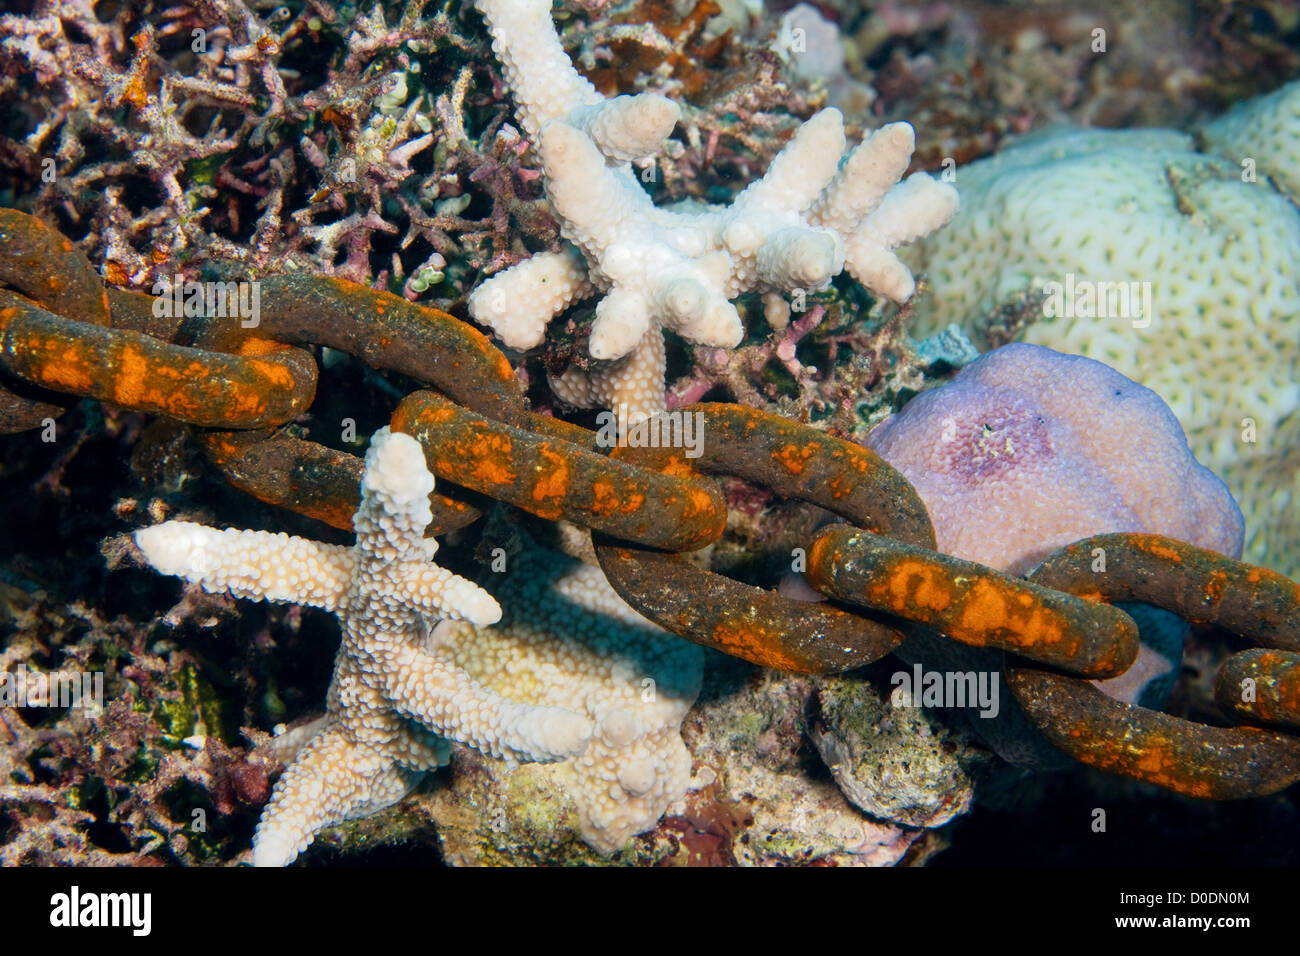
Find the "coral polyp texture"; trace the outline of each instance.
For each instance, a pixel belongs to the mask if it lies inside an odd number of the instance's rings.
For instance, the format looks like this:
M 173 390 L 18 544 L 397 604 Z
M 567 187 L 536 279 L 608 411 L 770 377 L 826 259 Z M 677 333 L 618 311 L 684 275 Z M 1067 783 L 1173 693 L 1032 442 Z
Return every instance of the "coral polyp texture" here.
M 919 171 L 900 183 L 915 147 L 912 127 L 905 123 L 886 124 L 847 155 L 843 118 L 837 109 L 824 109 L 801 126 L 761 178 L 745 187 L 728 206 L 655 207 L 631 160 L 648 161 L 678 120 L 678 105 L 655 92 L 605 99 L 574 69 L 553 28 L 548 0 L 477 0 L 514 95 L 518 115 L 541 160 L 546 191 L 571 249 L 542 253 L 481 283 L 469 299 L 470 314 L 511 348 L 526 349 L 541 344 L 547 323 L 567 306 L 595 292 L 600 294 L 589 343 L 594 369 L 571 369 L 551 382 L 558 396 L 575 405 L 607 407 L 636 420 L 664 410 L 664 328 L 696 344 L 734 349 L 745 332 L 733 300 L 743 292 L 810 292 L 824 289 L 842 269 L 878 295 L 901 302 L 913 295 L 914 278 L 892 250 L 944 225 L 958 209 L 956 189 Z
M 173 520 L 136 532 L 136 541 L 153 568 L 198 584 L 209 591 L 265 600 L 291 601 L 332 611 L 339 618 L 343 634 L 324 716 L 273 741 L 275 756 L 293 758 L 264 810 L 255 835 L 253 858 L 255 865 L 283 866 L 297 857 L 321 828 L 372 813 L 403 798 L 426 772 L 447 762 L 447 740 L 456 740 L 490 755 L 516 761 L 565 759 L 585 750 L 593 727 L 588 719 L 570 710 L 519 703 L 491 691 L 428 649 L 436 622 L 456 619 L 487 626 L 501 618 L 498 603 L 478 586 L 431 563 L 437 544 L 422 535 L 431 518 L 429 499 L 434 484 L 417 441 L 384 428 L 373 436 L 362 483 L 362 500 L 355 517 L 356 544 L 350 548 L 265 532 L 215 529 Z
M 1252 165 L 1273 179 L 1276 185 L 1295 202 L 1300 202 L 1300 171 L 1297 167 L 1297 159 L 1300 155 L 1300 81 L 1293 81 L 1272 93 L 1241 102 L 1217 119 L 1202 126 L 1198 132 L 1207 150 L 1248 166 Z
M 920 395 L 870 433 L 865 443 L 897 468 L 915 485 L 933 521 L 939 551 L 1004 570 L 1025 574 L 1056 549 L 1100 532 L 1135 531 L 1165 534 L 1236 558 L 1242 550 L 1243 515 L 1222 481 L 1194 459 L 1178 420 L 1157 394 L 1097 361 L 1028 344 L 1012 344 L 990 352 L 965 367 L 950 383 Z
M 1295 576 L 1300 567 L 1300 388 L 1294 372 L 1300 360 L 1300 213 L 1291 198 L 1271 186 L 1265 172 L 1291 184 L 1300 129 L 1294 86 L 1239 108 L 1205 130 L 1206 141 L 1225 155 L 1197 151 L 1190 136 L 1171 130 L 1051 130 L 1027 137 L 994 157 L 957 170 L 964 205 L 952 225 L 904 254 L 913 267 L 926 269 L 932 293 L 917 302 L 918 335 L 957 322 L 982 339 L 982 328 L 1008 305 L 1042 296 L 1042 308 L 1032 305 L 1023 340 L 1097 358 L 1157 392 L 1178 415 L 1195 455 L 1223 478 L 1246 512 L 1246 558 Z
M 616 851 L 633 835 L 653 828 L 663 814 L 684 797 L 691 778 L 691 758 L 681 737 L 681 725 L 701 686 L 704 653 L 700 648 L 667 633 L 638 614 L 615 593 L 598 567 L 579 563 L 559 555 L 531 551 L 511 560 L 507 583 L 500 594 L 505 614 L 499 626 L 489 628 L 451 621 L 436 631 L 434 651 L 490 689 L 513 700 L 579 713 L 592 722 L 593 732 L 586 752 L 560 763 L 526 770 L 536 788 L 572 804 L 578 834 L 600 854 Z

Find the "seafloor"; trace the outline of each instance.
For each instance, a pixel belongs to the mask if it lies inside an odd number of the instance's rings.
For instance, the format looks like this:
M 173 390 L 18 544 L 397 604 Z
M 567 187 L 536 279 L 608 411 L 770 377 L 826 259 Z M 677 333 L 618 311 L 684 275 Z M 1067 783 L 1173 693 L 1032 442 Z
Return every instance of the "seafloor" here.
M 391 290 L 459 315 L 479 278 L 558 242 L 558 228 L 525 152 L 502 145 L 510 98 L 471 4 L 191 1 L 161 3 L 17 1 L 0 16 L 0 204 L 37 214 L 77 243 L 108 283 L 147 291 L 155 277 L 216 262 L 265 273 L 286 262 Z M 169 516 L 350 544 L 350 536 L 256 500 L 225 484 L 193 444 L 191 427 L 83 399 L 70 401 L 51 443 L 32 430 L 0 437 L 0 669 L 103 671 L 108 705 L 102 717 L 38 706 L 0 710 L 0 861 L 6 864 L 187 865 L 243 862 L 276 776 L 248 755 L 275 728 L 321 712 L 339 639 L 336 619 L 322 611 L 209 595 L 142 566 L 129 533 Z M 1005 765 L 941 710 L 891 718 L 884 710 L 889 664 L 833 678 L 785 677 L 710 651 L 702 690 L 681 731 L 703 782 L 655 827 L 609 857 L 584 845 L 570 820 L 463 748 L 397 807 L 323 832 L 300 860 L 307 865 L 580 863 L 736 865 L 1293 864 L 1300 862 L 1300 792 L 1215 804 L 1077 766 L 1037 774 Z M 726 200 L 763 169 L 799 122 L 832 101 L 844 111 L 851 137 L 897 119 L 916 126 L 915 170 L 989 157 L 1007 137 L 1066 121 L 1099 127 L 1187 127 L 1300 76 L 1300 5 L 1293 0 L 817 2 L 818 12 L 840 30 L 845 66 L 835 77 L 801 75 L 769 47 L 790 4 L 564 0 L 553 5 L 574 59 L 607 95 L 667 83 L 688 109 L 668 151 L 657 199 Z M 755 300 L 740 303 L 751 327 L 745 359 L 721 371 L 680 343 L 670 349 L 669 382 L 716 400 L 737 400 L 856 437 L 952 367 L 920 357 L 901 316 L 841 278 L 820 300 L 828 318 L 799 342 L 794 363 L 776 360 Z M 190 29 L 221 22 L 237 35 L 250 16 L 275 28 L 275 54 L 251 52 L 225 85 L 177 87 L 203 104 L 169 120 L 132 106 L 132 83 L 197 74 Z M 334 352 L 321 359 L 316 402 L 296 433 L 337 444 L 320 423 L 354 418 L 359 451 L 415 383 Z M 731 488 L 732 502 L 744 504 L 715 553 L 715 566 L 769 584 L 772 554 L 817 520 L 811 511 Z M 444 538 L 439 562 L 474 578 L 495 545 L 512 548 L 517 525 L 545 538 L 544 524 L 499 505 L 485 524 Z M 879 786 L 871 814 L 847 800 L 813 741 L 827 732 L 874 739 L 857 772 L 896 779 L 897 801 Z M 525 361 L 533 404 L 590 425 L 592 414 L 559 406 L 546 390 L 546 373 L 581 361 L 591 310 L 577 312 Z M 1190 642 L 1169 712 L 1205 718 L 1217 642 L 1205 634 Z M 401 68 L 434 124 L 401 127 L 379 81 Z M 357 189 L 337 188 L 315 159 L 338 147 L 374 164 Z M 1025 317 L 1004 312 L 987 323 L 1005 342 Z M 1107 57 L 1092 55 L 1086 38 L 1100 24 L 1113 39 Z M 395 150 L 434 128 L 435 146 L 394 160 Z M 646 23 L 670 40 L 657 46 L 637 38 Z M 58 181 L 41 179 L 45 155 L 57 156 Z M 1092 828 L 1095 808 L 1106 808 L 1106 832 Z M 268 63 L 284 85 L 267 87 Z

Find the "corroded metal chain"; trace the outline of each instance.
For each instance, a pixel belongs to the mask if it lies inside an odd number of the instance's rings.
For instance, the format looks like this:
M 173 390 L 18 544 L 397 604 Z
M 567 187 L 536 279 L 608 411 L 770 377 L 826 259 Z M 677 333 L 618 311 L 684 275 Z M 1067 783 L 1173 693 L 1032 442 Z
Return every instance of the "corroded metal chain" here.
M 231 483 L 260 499 L 347 529 L 358 501 L 362 459 L 276 430 L 309 409 L 316 387 L 315 359 L 302 346 L 328 346 L 433 386 L 400 401 L 390 425 L 420 439 L 436 477 L 550 520 L 565 519 L 591 530 L 597 558 L 615 589 L 644 615 L 687 639 L 764 666 L 808 673 L 838 673 L 881 659 L 919 627 L 965 644 L 1005 651 L 1005 680 L 1032 723 L 1053 743 L 1082 762 L 1192 795 L 1224 799 L 1277 792 L 1300 778 L 1300 696 L 1300 586 L 1282 575 L 1157 535 L 1102 535 L 1064 547 L 1024 579 L 938 553 L 929 516 L 912 485 L 873 451 L 802 425 L 738 404 L 700 404 L 680 410 L 702 424 L 704 440 L 695 459 L 679 448 L 605 448 L 598 433 L 528 410 L 508 359 L 478 331 L 452 316 L 341 280 L 292 273 L 259 281 L 261 313 L 252 325 L 236 316 L 157 317 L 154 297 L 103 288 L 88 261 L 51 228 L 14 210 L 0 210 L 0 285 L 0 364 L 12 389 L 0 389 L 0 431 L 39 427 L 60 413 L 59 393 L 83 396 L 193 424 L 208 459 Z M 1210 727 L 1113 700 L 1088 681 L 1125 673 L 1139 654 L 1138 626 L 1111 601 L 1151 602 L 1197 624 L 1218 626 L 1260 646 L 1232 655 L 1219 671 L 1215 694 L 1222 712 L 1240 726 Z M 845 520 L 818 531 L 806 550 L 808 581 L 831 601 L 800 602 L 701 568 L 680 557 L 722 537 L 728 504 L 713 477 L 726 475 L 764 487 L 779 497 L 812 502 Z M 471 505 L 437 494 L 431 534 L 469 525 L 480 514 Z M 1098 549 L 1107 556 L 1105 572 L 1095 571 Z

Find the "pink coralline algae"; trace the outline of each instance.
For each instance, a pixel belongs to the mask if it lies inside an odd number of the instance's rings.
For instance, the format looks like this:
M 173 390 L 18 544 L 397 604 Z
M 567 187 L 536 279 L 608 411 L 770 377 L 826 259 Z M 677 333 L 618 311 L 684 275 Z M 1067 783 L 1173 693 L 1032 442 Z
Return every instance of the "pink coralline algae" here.
M 1015 573 L 1026 573 L 1057 548 L 1095 533 L 1127 531 L 1161 533 L 1236 558 L 1242 553 L 1244 530 L 1243 514 L 1221 480 L 1192 456 L 1179 421 L 1158 395 L 1098 361 L 1028 344 L 1012 344 L 988 353 L 964 368 L 950 383 L 920 395 L 870 433 L 865 443 L 901 471 L 915 486 L 934 521 L 939 551 Z

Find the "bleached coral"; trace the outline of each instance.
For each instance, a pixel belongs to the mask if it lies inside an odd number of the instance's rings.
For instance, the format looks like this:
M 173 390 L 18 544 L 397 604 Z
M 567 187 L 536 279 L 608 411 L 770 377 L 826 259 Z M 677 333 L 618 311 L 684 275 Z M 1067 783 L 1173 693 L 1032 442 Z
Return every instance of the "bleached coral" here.
M 136 532 L 136 542 L 154 568 L 201 585 L 205 590 L 267 600 L 292 601 L 331 610 L 340 618 L 343 634 L 324 717 L 277 740 L 274 749 L 282 757 L 297 754 L 277 784 L 256 830 L 253 859 L 256 865 L 285 865 L 297 857 L 321 828 L 372 813 L 403 798 L 425 773 L 447 761 L 447 738 L 505 759 L 550 761 L 568 758 L 586 749 L 593 725 L 574 711 L 520 703 L 493 692 L 426 648 L 434 622 L 461 619 L 483 627 L 500 619 L 497 601 L 474 584 L 432 564 L 436 543 L 422 535 L 431 518 L 429 497 L 434 485 L 419 444 L 409 436 L 383 428 L 374 435 L 366 460 L 361 503 L 354 520 L 357 542 L 351 549 L 283 535 L 231 529 L 221 531 L 174 520 Z
M 766 175 L 743 190 L 728 207 L 656 208 L 628 160 L 649 155 L 671 131 L 679 113 L 674 103 L 652 92 L 606 100 L 574 69 L 554 32 L 546 0 L 478 0 L 514 94 L 519 118 L 541 158 L 547 191 L 566 239 L 581 253 L 587 284 L 601 294 L 589 345 L 592 358 L 608 363 L 589 375 L 573 370 L 557 388 L 563 398 L 585 405 L 626 406 L 631 421 L 663 410 L 663 329 L 671 329 L 695 344 L 734 348 L 744 336 L 740 317 L 731 300 L 745 291 L 823 290 L 842 269 L 879 294 L 900 301 L 911 296 L 912 275 L 891 250 L 945 224 L 957 209 L 957 191 L 918 172 L 897 188 L 915 143 L 908 124 L 891 124 L 871 135 L 841 164 L 846 144 L 842 117 L 836 109 L 825 109 L 806 122 L 772 163 Z M 469 297 L 470 314 L 516 349 L 541 344 L 547 309 L 556 313 L 588 290 L 574 257 L 550 255 L 541 266 L 524 263 L 487 280 Z
M 975 331 L 999 306 L 1047 291 L 1044 312 L 1024 333 L 1023 340 L 1098 359 L 1160 394 L 1176 414 L 1198 459 L 1223 477 L 1247 517 L 1245 558 L 1294 574 L 1300 567 L 1300 467 L 1300 383 L 1294 373 L 1300 358 L 1300 213 L 1264 179 L 1244 182 L 1239 158 L 1221 158 L 1196 152 L 1189 136 L 1170 130 L 1101 131 L 1066 128 L 1037 134 L 957 172 L 964 205 L 952 226 L 904 253 L 911 267 L 926 269 L 931 293 L 917 303 L 917 335 L 957 322 Z
M 681 723 L 700 689 L 703 651 L 668 634 L 636 613 L 613 591 L 599 568 L 532 550 L 513 560 L 508 583 L 500 596 L 506 613 L 500 627 L 485 628 L 455 621 L 440 625 L 433 638 L 431 652 L 474 677 L 484 686 L 510 699 L 583 714 L 595 728 L 586 752 L 563 762 L 529 772 L 549 779 L 548 790 L 564 793 L 576 806 L 579 832 L 588 844 L 603 854 L 615 851 L 633 835 L 652 828 L 669 807 L 683 798 L 691 778 L 691 758 L 681 738 Z
M 877 94 L 871 87 L 854 78 L 847 70 L 845 41 L 837 24 L 825 18 L 818 8 L 808 3 L 798 3 L 784 14 L 771 48 L 790 68 L 795 76 L 824 84 L 831 103 L 851 116 L 863 115 L 875 100 Z
M 1209 151 L 1236 161 L 1247 168 L 1252 164 L 1261 172 L 1265 173 L 1295 202 L 1300 203 L 1300 80 L 1296 80 L 1271 93 L 1239 103 L 1222 116 L 1202 127 L 1198 132 Z

